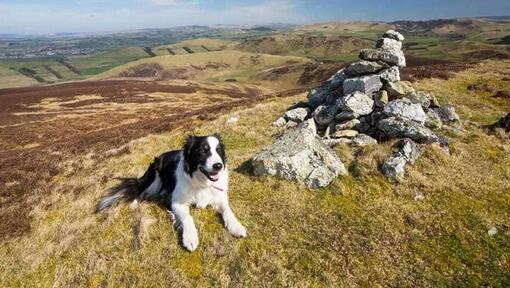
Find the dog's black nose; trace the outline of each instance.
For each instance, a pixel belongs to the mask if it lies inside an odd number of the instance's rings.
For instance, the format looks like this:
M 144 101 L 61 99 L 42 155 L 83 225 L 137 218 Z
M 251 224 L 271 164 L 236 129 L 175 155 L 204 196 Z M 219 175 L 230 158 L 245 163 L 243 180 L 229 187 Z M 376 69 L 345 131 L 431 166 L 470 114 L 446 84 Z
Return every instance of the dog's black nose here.
M 223 168 L 223 164 L 221 163 L 214 163 L 216 164 L 212 164 L 214 165 L 212 166 L 215 171 L 219 171 Z

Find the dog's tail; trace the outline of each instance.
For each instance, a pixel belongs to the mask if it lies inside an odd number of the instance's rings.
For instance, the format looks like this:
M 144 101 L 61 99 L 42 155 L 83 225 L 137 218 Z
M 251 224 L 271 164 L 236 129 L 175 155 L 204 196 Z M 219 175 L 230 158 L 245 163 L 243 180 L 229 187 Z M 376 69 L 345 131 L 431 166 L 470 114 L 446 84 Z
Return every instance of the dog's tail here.
M 111 188 L 109 195 L 103 198 L 98 204 L 96 208 L 96 212 L 100 212 L 116 203 L 120 199 L 132 200 L 136 199 L 141 192 L 141 187 L 139 179 L 135 178 L 116 178 L 122 181 L 119 184 Z

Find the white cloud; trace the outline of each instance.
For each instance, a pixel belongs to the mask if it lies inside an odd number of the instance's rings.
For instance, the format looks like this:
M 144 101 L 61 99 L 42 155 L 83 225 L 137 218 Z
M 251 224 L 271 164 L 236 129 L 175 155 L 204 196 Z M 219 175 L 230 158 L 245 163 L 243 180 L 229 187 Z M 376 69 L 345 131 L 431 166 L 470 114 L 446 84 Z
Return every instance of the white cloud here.
M 171 0 L 133 0 L 134 5 L 109 10 L 87 9 L 83 7 L 53 7 L 48 5 L 28 4 L 14 4 L 0 3 L 0 33 L 44 33 L 67 32 L 89 32 L 123 30 L 142 28 L 160 28 L 187 25 L 237 24 L 261 24 L 274 22 L 295 23 L 303 23 L 306 19 L 297 12 L 291 1 L 269 1 L 258 4 L 248 5 L 236 5 L 223 10 L 207 9 L 199 1 Z M 153 5 L 141 5 L 142 2 L 146 3 L 151 1 Z M 94 0 L 80 0 L 84 1 L 96 1 Z

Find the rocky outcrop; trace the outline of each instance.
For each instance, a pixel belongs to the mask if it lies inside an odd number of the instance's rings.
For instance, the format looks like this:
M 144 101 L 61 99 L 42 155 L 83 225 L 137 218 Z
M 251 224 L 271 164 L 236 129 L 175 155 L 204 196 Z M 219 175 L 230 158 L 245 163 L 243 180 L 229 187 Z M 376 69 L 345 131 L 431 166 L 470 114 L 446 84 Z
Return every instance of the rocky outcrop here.
M 439 142 L 439 138 L 433 131 L 421 124 L 412 120 L 396 117 L 392 117 L 381 120 L 376 126 L 390 138 L 409 138 L 417 142 L 422 143 L 430 143 Z
M 376 144 L 381 141 L 405 138 L 408 147 L 410 142 L 422 144 L 437 143 L 448 151 L 448 139 L 437 133 L 446 126 L 460 121 L 453 106 L 440 106 L 434 94 L 422 91 L 417 91 L 407 83 L 400 80 L 399 68 L 406 65 L 405 57 L 401 49 L 404 36 L 390 29 L 377 41 L 374 49 L 362 49 L 359 55 L 359 60 L 342 69 L 308 94 L 308 110 L 304 107 L 287 111 L 283 118 L 279 118 L 274 125 L 281 127 L 295 127 L 299 122 L 312 120 L 316 123 L 317 135 L 325 146 L 332 146 L 342 144 L 358 147 Z M 394 178 L 403 177 L 403 170 L 407 164 L 415 162 L 403 152 L 398 155 L 394 154 L 383 167 L 389 172 L 382 172 Z M 302 177 L 294 177 L 297 181 L 310 183 Z
M 422 147 L 410 139 L 403 139 L 396 144 L 397 151 L 385 160 L 381 167 L 382 172 L 388 177 L 394 180 L 400 181 L 404 180 L 405 168 L 408 163 L 413 164 L 421 155 L 423 151 Z
M 303 107 L 299 107 L 299 108 L 292 109 L 287 111 L 284 115 L 284 118 L 295 122 L 301 122 L 305 120 L 309 114 L 310 113 L 310 109 L 308 107 L 304 108 Z
M 421 105 L 416 103 L 412 103 L 409 99 L 398 99 L 389 102 L 384 108 L 383 111 L 387 116 L 392 117 L 399 117 L 411 120 L 419 123 L 424 124 L 426 119 L 426 115 Z
M 342 162 L 335 153 L 329 147 L 322 143 L 310 129 L 302 126 L 301 126 L 284 134 L 280 137 L 270 146 L 266 148 L 253 158 L 252 163 L 254 175 L 263 175 L 267 174 L 298 182 L 303 183 L 308 187 L 313 189 L 327 186 L 340 175 L 346 175 L 347 171 Z

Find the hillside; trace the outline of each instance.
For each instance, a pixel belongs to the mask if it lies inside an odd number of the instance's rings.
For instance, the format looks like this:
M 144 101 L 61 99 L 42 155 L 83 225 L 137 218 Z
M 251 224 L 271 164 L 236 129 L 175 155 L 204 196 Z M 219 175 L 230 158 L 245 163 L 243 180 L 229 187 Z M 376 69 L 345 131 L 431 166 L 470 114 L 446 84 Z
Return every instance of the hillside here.
M 242 52 L 234 50 L 223 50 L 204 53 L 196 53 L 181 55 L 174 55 L 160 56 L 138 60 L 118 67 L 99 75 L 96 79 L 105 79 L 115 77 L 151 77 L 162 80 L 183 79 L 196 79 L 218 82 L 233 82 L 261 84 L 255 79 L 251 77 L 259 71 L 282 66 L 309 63 L 309 59 L 300 57 L 290 56 L 281 56 Z M 271 86 L 278 86 L 278 83 L 267 83 Z M 294 83 L 287 83 L 289 90 Z
M 155 47 L 152 49 L 155 54 L 159 56 L 168 55 L 181 55 L 206 52 L 216 51 L 225 49 L 228 46 L 233 42 L 218 39 L 204 38 L 200 38 L 198 39 L 188 40 L 179 42 L 175 44 L 165 45 Z
M 368 47 L 372 44 L 372 42 L 354 37 L 346 36 L 329 35 L 329 36 L 306 33 L 306 34 L 294 34 L 285 34 L 246 39 L 248 40 L 234 47 L 239 50 L 256 53 L 262 53 L 278 55 L 293 55 L 318 59 L 341 60 L 350 60 L 355 59 L 359 50 Z
M 8 68 L 2 67 L 0 65 L 0 79 L 2 79 L 2 81 L 0 81 L 0 88 L 13 87 L 20 87 L 33 85 L 37 83 L 35 79 L 25 76 L 12 70 Z
M 288 286 L 410 286 L 415 287 L 442 286 L 505 287 L 510 284 L 510 233 L 508 223 L 510 208 L 510 145 L 508 140 L 486 133 L 483 126 L 494 122 L 510 109 L 509 99 L 495 98 L 489 89 L 510 90 L 508 79 L 510 63 L 506 61 L 485 61 L 446 80 L 424 79 L 412 84 L 418 89 L 433 92 L 441 103 L 453 103 L 461 116 L 463 129 L 442 131 L 451 139 L 451 156 L 437 148 L 429 147 L 422 158 L 408 169 L 407 181 L 393 184 L 380 174 L 378 167 L 393 143 L 389 142 L 375 148 L 357 148 L 341 145 L 335 149 L 349 169 L 349 176 L 340 177 L 327 189 L 313 190 L 271 177 L 253 177 L 247 161 L 281 132 L 270 124 L 291 105 L 305 99 L 305 94 L 277 98 L 261 99 L 238 106 L 229 112 L 211 113 L 201 109 L 200 117 L 190 118 L 171 129 L 133 138 L 115 138 L 115 128 L 97 132 L 103 144 L 78 153 L 65 154 L 68 158 L 57 158 L 60 168 L 43 187 L 23 202 L 30 215 L 28 229 L 14 237 L 5 234 L 0 246 L 0 286 L 183 286 Z M 248 238 L 239 240 L 230 236 L 211 209 L 191 210 L 201 236 L 197 252 L 188 253 L 181 246 L 166 211 L 156 205 L 146 203 L 134 208 L 124 203 L 101 215 L 92 212 L 97 201 L 114 182 L 113 178 L 140 175 L 156 154 L 180 147 L 186 134 L 207 134 L 218 131 L 225 140 L 231 171 L 231 205 L 249 232 Z M 240 117 L 238 122 L 226 124 L 226 120 L 233 116 Z M 487 85 L 487 89 L 468 88 L 482 84 Z M 163 95 L 137 96 L 130 93 L 129 97 L 159 97 Z M 55 107 L 49 99 L 43 109 Z M 165 112 L 161 102 L 151 104 Z M 191 105 L 184 97 L 178 97 L 182 104 Z M 11 189 L 25 183 L 9 183 Z M 198 92 L 195 99 L 204 99 Z M 46 153 L 50 157 L 65 157 Z

